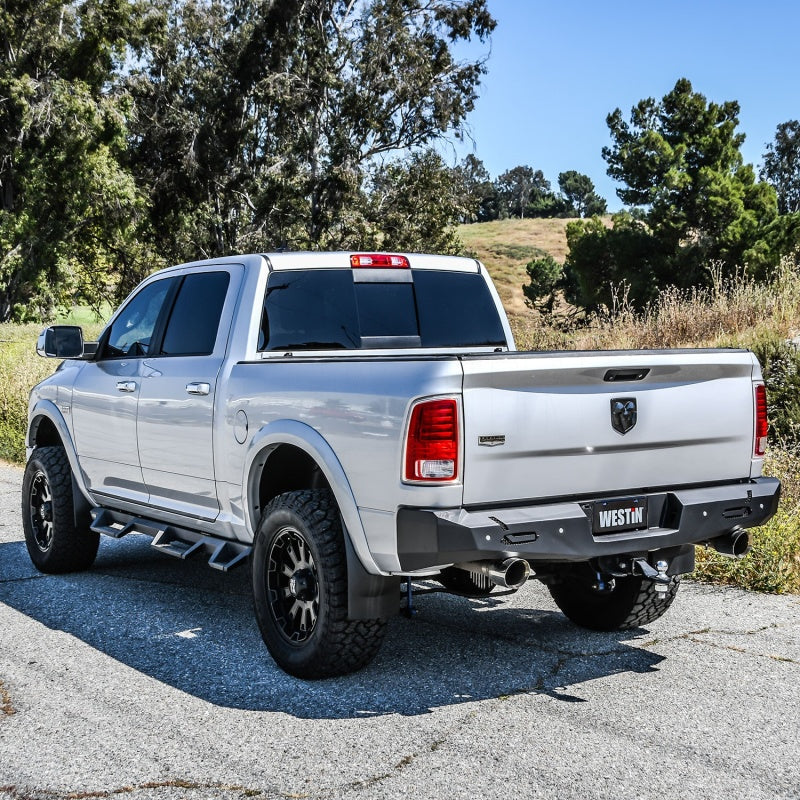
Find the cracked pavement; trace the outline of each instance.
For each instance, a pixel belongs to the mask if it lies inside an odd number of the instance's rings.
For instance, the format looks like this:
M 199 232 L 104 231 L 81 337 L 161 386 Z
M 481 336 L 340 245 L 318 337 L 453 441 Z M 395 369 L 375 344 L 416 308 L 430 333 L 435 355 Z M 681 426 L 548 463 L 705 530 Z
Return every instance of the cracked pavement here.
M 370 666 L 354 675 L 320 682 L 299 682 L 278 670 L 262 644 L 252 612 L 246 568 L 224 576 L 197 562 L 182 563 L 154 551 L 144 536 L 102 541 L 96 565 L 87 573 L 43 577 L 31 565 L 24 546 L 19 510 L 20 468 L 0 465 L 0 800 L 239 798 L 302 798 L 344 800 L 383 798 L 665 798 L 800 798 L 800 596 L 777 597 L 685 583 L 668 614 L 643 630 L 600 635 L 576 629 L 558 612 L 544 587 L 532 581 L 516 594 L 476 601 L 428 592 L 418 596 L 418 618 L 393 618 L 381 652 Z

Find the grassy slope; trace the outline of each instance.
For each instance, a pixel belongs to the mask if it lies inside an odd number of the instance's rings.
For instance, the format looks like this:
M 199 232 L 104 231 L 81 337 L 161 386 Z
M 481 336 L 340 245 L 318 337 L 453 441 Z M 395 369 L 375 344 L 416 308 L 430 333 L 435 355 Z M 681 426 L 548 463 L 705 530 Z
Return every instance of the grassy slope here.
M 559 262 L 564 262 L 567 252 L 565 229 L 569 219 L 508 219 L 490 222 L 459 226 L 458 234 L 467 249 L 475 253 L 490 271 L 506 310 L 512 315 L 528 315 L 521 286 L 528 281 L 525 264 L 549 252 Z

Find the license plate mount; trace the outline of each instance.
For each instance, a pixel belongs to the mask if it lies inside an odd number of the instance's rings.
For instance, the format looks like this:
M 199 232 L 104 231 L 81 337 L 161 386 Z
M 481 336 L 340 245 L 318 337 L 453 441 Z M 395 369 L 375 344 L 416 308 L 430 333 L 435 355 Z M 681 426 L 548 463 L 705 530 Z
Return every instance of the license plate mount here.
M 648 529 L 648 510 L 647 497 L 631 497 L 618 499 L 599 501 L 593 503 L 592 517 L 593 531 L 594 535 L 606 535 L 629 531 L 644 530 Z

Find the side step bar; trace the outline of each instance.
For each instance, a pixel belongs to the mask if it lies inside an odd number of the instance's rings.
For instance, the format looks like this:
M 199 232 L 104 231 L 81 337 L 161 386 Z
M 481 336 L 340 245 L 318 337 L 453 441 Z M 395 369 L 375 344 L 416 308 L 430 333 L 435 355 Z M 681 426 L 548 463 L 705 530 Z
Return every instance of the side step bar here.
M 244 562 L 252 552 L 252 547 L 239 542 L 221 539 L 195 531 L 103 508 L 96 508 L 91 511 L 92 519 L 91 530 L 115 538 L 119 538 L 129 533 L 140 533 L 152 537 L 151 546 L 164 553 L 184 560 L 195 553 L 202 552 L 208 556 L 208 564 L 211 568 L 226 572 Z

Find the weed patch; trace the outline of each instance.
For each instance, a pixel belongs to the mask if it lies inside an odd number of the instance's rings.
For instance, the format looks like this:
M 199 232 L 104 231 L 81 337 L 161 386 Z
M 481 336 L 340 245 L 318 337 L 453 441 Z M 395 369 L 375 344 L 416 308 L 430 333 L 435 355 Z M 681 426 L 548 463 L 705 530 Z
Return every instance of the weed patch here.
M 25 453 L 24 439 L 27 420 L 27 404 L 31 387 L 52 372 L 56 363 L 38 357 L 35 352 L 36 341 L 42 326 L 3 324 L 0 328 L 0 458 L 20 463 L 24 461 Z
M 741 588 L 773 593 L 800 593 L 800 460 L 794 451 L 772 449 L 765 462 L 764 473 L 780 478 L 782 485 L 782 496 L 778 512 L 767 524 L 750 531 L 751 549 L 745 558 L 738 560 L 727 558 L 710 549 L 697 548 L 697 565 L 693 577 L 707 582 L 737 586 Z
M 36 343 L 43 326 L 35 324 L 18 325 L 12 324 L 0 324 L 0 459 L 18 463 L 25 462 L 25 432 L 27 424 L 28 399 L 31 388 L 53 372 L 58 364 L 57 360 L 41 358 L 36 353 Z M 87 337 L 97 336 L 101 326 L 96 322 L 85 329 Z

